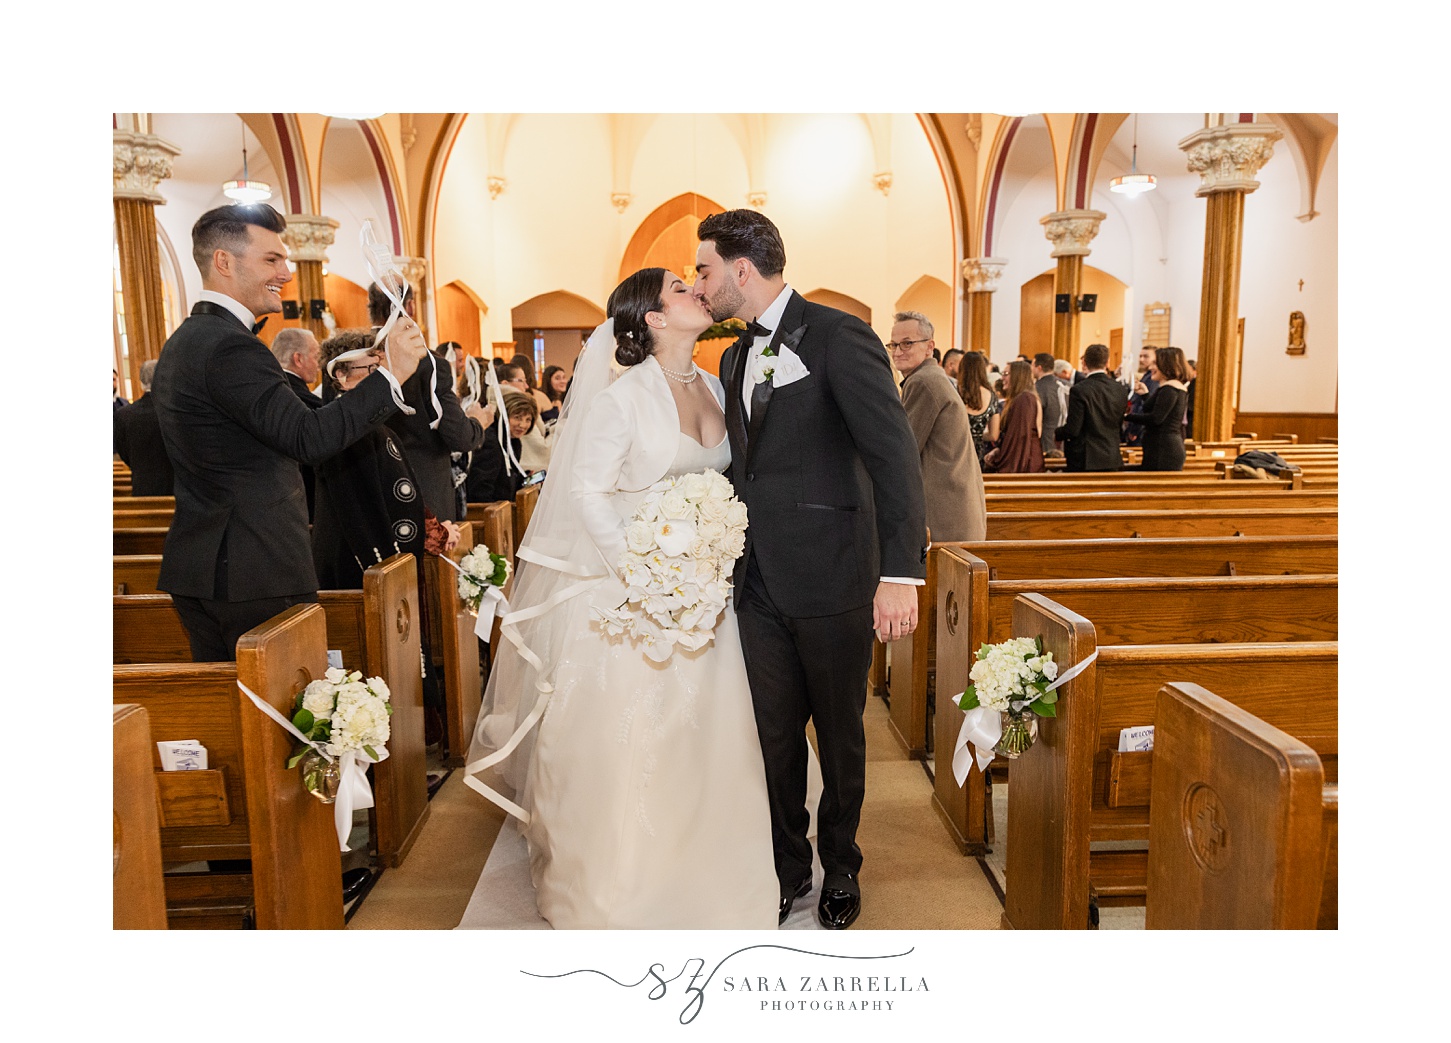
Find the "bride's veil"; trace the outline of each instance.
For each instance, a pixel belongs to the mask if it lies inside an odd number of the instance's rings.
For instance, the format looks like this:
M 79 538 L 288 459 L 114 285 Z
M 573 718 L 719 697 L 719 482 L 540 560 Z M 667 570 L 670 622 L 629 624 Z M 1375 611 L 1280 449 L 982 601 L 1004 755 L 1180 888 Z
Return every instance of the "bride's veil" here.
M 584 527 L 579 501 L 571 493 L 571 478 L 582 438 L 583 420 L 595 398 L 621 371 L 612 364 L 615 345 L 613 319 L 607 319 L 589 338 L 579 358 L 554 431 L 550 465 L 525 539 L 518 549 L 518 567 L 508 591 L 510 610 L 501 620 L 501 637 L 491 651 L 492 667 L 465 769 L 465 783 L 526 823 L 530 804 L 527 782 L 537 725 L 552 693 L 570 614 L 562 610 L 569 601 L 598 584 L 607 574 L 604 561 Z

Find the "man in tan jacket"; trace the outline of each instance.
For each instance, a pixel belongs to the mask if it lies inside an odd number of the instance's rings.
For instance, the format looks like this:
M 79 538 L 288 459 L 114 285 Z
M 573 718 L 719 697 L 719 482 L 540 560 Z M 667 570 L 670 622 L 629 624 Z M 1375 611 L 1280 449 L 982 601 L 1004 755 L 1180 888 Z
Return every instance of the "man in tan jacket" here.
M 895 367 L 904 377 L 901 390 L 903 405 L 918 445 L 925 496 L 927 522 L 932 543 L 984 540 L 987 534 L 984 484 L 970 432 L 968 414 L 953 382 L 932 357 L 934 326 L 921 312 L 897 312 L 888 347 Z

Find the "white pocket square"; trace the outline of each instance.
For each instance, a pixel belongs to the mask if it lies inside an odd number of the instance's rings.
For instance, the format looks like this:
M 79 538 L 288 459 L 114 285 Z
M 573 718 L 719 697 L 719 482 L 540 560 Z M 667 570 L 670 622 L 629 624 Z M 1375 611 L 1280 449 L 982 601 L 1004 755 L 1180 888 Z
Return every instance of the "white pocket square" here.
M 797 354 L 788 347 L 783 345 L 779 351 L 779 355 L 773 360 L 774 364 L 772 368 L 771 379 L 773 387 L 778 388 L 791 384 L 809 375 L 809 371 Z

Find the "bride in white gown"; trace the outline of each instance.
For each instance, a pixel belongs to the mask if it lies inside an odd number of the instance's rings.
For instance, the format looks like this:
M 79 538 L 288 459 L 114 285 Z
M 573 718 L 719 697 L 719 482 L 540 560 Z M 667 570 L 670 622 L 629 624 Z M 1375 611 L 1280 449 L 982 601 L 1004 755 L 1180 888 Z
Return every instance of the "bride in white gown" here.
M 525 540 L 467 769 L 466 782 L 521 819 L 540 913 L 556 928 L 776 928 L 779 899 L 763 765 L 733 605 L 717 621 L 713 643 L 693 652 L 678 648 L 666 663 L 654 663 L 628 638 L 607 638 L 591 620 L 594 607 L 613 608 L 625 601 L 625 585 L 614 575 L 628 523 L 648 487 L 663 477 L 729 466 L 721 383 L 690 361 L 695 339 L 713 320 L 680 278 L 662 269 L 646 269 L 625 280 L 609 298 L 607 322 L 595 331 L 579 360 L 556 430 L 552 466 Z

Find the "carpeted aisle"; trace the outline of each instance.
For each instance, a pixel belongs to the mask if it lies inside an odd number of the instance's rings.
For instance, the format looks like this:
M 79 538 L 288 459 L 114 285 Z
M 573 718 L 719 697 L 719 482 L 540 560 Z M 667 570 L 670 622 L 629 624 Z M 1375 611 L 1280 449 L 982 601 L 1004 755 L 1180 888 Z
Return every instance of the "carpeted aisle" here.
M 868 751 L 867 793 L 858 837 L 865 859 L 862 876 L 863 912 L 853 929 L 998 929 L 1001 907 L 977 860 L 960 856 L 931 807 L 931 785 L 921 763 L 906 759 L 888 730 L 886 706 L 878 699 L 869 699 L 866 716 Z M 548 929 L 534 907 L 523 841 L 498 809 L 465 786 L 456 772 L 435 795 L 430 819 L 402 868 L 385 871 L 348 924 L 350 929 Z M 815 919 L 816 890 L 808 898 L 798 900 L 787 928 L 820 929 Z

